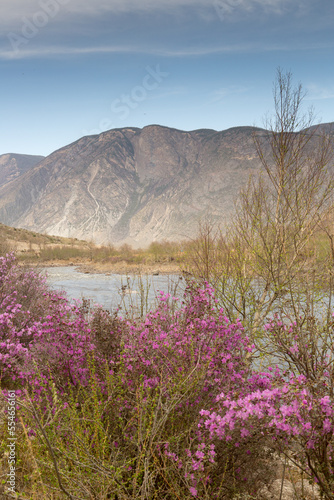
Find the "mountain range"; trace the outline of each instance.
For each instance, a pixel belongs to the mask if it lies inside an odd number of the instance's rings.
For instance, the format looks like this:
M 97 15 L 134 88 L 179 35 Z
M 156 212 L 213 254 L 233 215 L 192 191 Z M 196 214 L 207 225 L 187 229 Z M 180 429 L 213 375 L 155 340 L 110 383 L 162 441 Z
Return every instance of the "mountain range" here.
M 84 137 L 54 152 L 46 157 L 8 154 L 0 156 L 0 223 L 58 236 L 73 237 L 105 244 L 118 244 L 128 243 L 135 247 L 146 247 L 151 241 L 168 240 L 180 240 L 196 235 L 199 220 L 207 216 L 223 225 L 228 221 L 240 188 L 245 185 L 250 175 L 259 171 L 260 163 L 254 145 L 253 136 L 254 132 L 266 138 L 267 130 L 251 127 L 238 127 L 219 132 L 207 129 L 187 132 L 157 125 L 152 125 L 140 129 L 131 127 L 111 130 L 97 135 Z M 333 124 L 324 124 L 319 127 L 330 132 L 334 138 Z

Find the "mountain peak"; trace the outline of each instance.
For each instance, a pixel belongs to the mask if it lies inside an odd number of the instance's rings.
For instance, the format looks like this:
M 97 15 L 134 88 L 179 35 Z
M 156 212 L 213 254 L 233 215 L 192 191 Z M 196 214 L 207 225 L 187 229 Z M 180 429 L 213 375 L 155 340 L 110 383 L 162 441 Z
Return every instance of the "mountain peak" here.
M 10 225 L 58 236 L 73 237 L 106 244 L 129 243 L 136 247 L 145 246 L 156 240 L 179 240 L 196 234 L 199 220 L 207 216 L 223 225 L 228 221 L 240 189 L 247 182 L 249 175 L 259 171 L 260 165 L 253 139 L 253 133 L 264 129 L 250 127 L 234 127 L 224 131 L 201 129 L 187 132 L 155 124 L 143 128 L 129 127 L 110 130 L 97 135 L 84 137 L 42 159 L 35 157 L 35 165 L 30 162 L 30 167 L 23 170 L 13 178 L 6 177 L 6 181 L 0 190 L 0 222 Z M 4 172 L 1 161 L 8 166 L 12 162 L 20 163 L 15 157 L 0 157 L 0 173 Z

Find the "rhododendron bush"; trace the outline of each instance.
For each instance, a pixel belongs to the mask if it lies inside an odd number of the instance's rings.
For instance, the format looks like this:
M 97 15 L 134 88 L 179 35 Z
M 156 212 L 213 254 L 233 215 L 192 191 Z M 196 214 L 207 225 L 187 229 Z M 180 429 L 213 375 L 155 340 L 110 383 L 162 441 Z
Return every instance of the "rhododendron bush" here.
M 3 383 L 8 384 L 13 388 L 28 381 L 36 385 L 36 395 L 43 389 L 37 387 L 40 375 L 46 376 L 49 371 L 58 376 L 61 385 L 71 380 L 74 384 L 84 383 L 88 371 L 85 360 L 88 353 L 94 349 L 90 334 L 90 330 L 78 307 L 72 305 L 63 297 L 49 289 L 45 283 L 45 279 L 31 270 L 25 270 L 15 265 L 15 255 L 11 254 L 6 258 L 0 257 L 0 349 L 0 367 Z
M 223 392 L 216 397 L 219 408 L 212 411 L 204 410 L 200 411 L 203 418 L 202 424 L 212 438 L 216 437 L 226 442 L 233 440 L 246 441 L 261 427 L 263 435 L 271 438 L 271 447 L 282 452 L 292 459 L 305 474 L 317 483 L 325 498 L 334 499 L 334 441 L 333 437 L 334 427 L 334 375 L 333 362 L 334 345 L 333 320 L 327 321 L 323 324 L 311 316 L 304 320 L 288 325 L 277 316 L 265 326 L 272 336 L 272 343 L 276 348 L 277 357 L 283 368 L 269 369 L 263 376 L 263 387 L 251 391 L 247 394 L 230 393 Z M 253 378 L 260 375 L 253 373 Z
M 0 259 L 0 364 L 2 393 L 15 388 L 19 397 L 22 432 L 21 443 L 38 459 L 25 467 L 40 467 L 32 479 L 39 489 L 49 487 L 75 498 L 202 498 L 232 498 L 243 491 L 255 496 L 264 483 L 274 478 L 276 466 L 272 459 L 273 450 L 299 457 L 297 463 L 310 478 L 317 480 L 327 498 L 332 498 L 332 435 L 333 431 L 332 368 L 330 356 L 319 360 L 315 370 L 305 372 L 274 369 L 261 372 L 252 368 L 250 361 L 253 348 L 240 322 L 231 324 L 217 304 L 211 287 L 188 286 L 182 303 L 175 307 L 176 298 L 161 292 L 156 309 L 140 319 L 123 318 L 97 307 L 87 315 L 81 307 L 72 304 L 60 294 L 50 290 L 38 274 L 18 267 L 12 254 Z M 294 331 L 290 352 L 294 360 L 302 348 Z M 280 338 L 279 327 L 274 321 L 267 327 Z

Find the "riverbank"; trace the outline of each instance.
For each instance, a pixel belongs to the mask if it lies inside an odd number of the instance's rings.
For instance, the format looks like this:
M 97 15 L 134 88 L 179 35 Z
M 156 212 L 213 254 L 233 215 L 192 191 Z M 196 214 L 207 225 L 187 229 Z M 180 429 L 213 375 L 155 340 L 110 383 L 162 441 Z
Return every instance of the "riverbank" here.
M 179 265 L 170 263 L 148 264 L 130 264 L 124 261 L 114 263 L 103 263 L 89 262 L 80 264 L 78 268 L 81 272 L 90 273 L 115 274 L 138 275 L 144 274 L 151 275 L 160 275 L 179 274 L 181 269 Z
M 24 261 L 24 263 L 32 267 L 58 267 L 73 266 L 83 273 L 90 274 L 99 274 L 142 275 L 162 275 L 179 274 L 181 271 L 181 266 L 177 264 L 169 262 L 156 263 L 152 264 L 142 264 L 130 263 L 123 261 L 113 263 L 109 262 L 97 262 L 86 259 L 75 259 L 65 260 L 51 260 L 45 261 L 41 260 L 29 262 L 30 261 Z

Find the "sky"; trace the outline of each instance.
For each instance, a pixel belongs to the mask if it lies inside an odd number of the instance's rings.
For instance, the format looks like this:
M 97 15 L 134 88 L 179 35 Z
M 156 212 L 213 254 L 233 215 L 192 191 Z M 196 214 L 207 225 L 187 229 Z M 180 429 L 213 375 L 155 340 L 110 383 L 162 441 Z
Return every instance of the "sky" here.
M 306 93 L 304 108 L 314 107 L 317 122 L 334 122 L 334 0 L 0 0 L 0 99 L 2 119 L 0 123 L 0 154 L 11 153 L 46 155 L 82 137 L 121 127 L 142 127 L 155 124 L 186 130 L 207 128 L 219 130 L 248 125 L 263 126 L 265 118 L 273 113 L 273 85 L 278 68 L 292 72 L 294 84 L 301 83 Z

